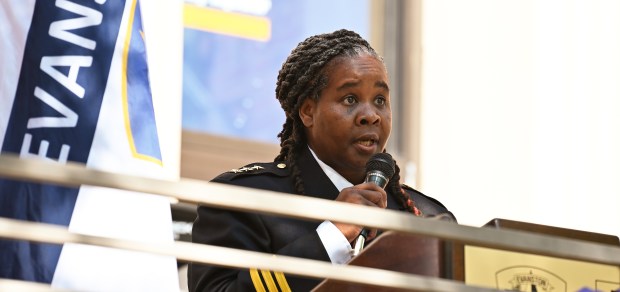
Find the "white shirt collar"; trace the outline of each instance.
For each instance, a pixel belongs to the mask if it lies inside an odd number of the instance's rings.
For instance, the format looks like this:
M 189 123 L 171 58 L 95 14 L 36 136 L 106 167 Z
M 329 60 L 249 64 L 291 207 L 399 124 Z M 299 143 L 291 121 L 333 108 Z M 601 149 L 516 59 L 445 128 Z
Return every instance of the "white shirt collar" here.
M 319 159 L 309 145 L 308 146 L 308 147 L 313 156 L 316 160 L 324 172 L 339 191 L 342 191 L 342 189 L 353 186 L 353 184 L 351 183 L 332 168 Z

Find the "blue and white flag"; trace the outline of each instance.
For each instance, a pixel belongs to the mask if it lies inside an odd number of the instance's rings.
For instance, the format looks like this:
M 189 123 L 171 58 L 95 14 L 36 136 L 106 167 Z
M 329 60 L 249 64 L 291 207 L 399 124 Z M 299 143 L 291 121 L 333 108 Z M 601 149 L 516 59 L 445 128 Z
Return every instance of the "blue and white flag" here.
M 166 168 L 168 162 L 177 160 L 178 154 L 162 152 L 157 125 L 166 123 L 166 116 L 158 115 L 151 94 L 140 8 L 138 0 L 37 0 L 1 0 L 0 5 L 0 146 L 2 153 L 15 153 L 22 157 L 35 157 L 63 164 L 69 161 L 84 163 L 90 168 L 120 173 L 166 179 L 174 179 Z M 173 238 L 169 200 L 158 196 L 87 186 L 72 188 L 10 180 L 0 178 L 0 216 L 67 226 L 70 231 L 94 235 L 159 243 L 172 242 Z M 93 291 L 179 291 L 176 262 L 174 258 L 107 248 L 73 244 L 57 245 L 8 240 L 0 240 L 0 277 L 48 283 L 55 287 Z

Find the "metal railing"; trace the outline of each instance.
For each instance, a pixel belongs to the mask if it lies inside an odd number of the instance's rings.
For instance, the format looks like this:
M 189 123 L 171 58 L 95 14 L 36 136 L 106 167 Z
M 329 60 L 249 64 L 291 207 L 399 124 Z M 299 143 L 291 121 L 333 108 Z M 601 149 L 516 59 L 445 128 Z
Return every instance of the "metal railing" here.
M 336 222 L 352 223 L 375 228 L 428 236 L 470 245 L 605 264 L 620 266 L 620 247 L 512 230 L 502 230 L 465 226 L 443 221 L 420 218 L 399 212 L 319 199 L 182 178 L 177 181 L 170 181 L 118 174 L 88 169 L 81 164 L 69 163 L 63 165 L 39 160 L 23 159 L 3 154 L 0 158 L 0 177 L 70 186 L 89 185 L 121 189 L 165 196 L 176 201 L 244 211 L 264 213 L 318 221 L 329 220 Z M 169 244 L 152 244 L 72 233 L 61 227 L 2 218 L 0 222 L 0 237 L 60 244 L 70 242 L 119 248 L 173 256 L 181 260 L 240 268 L 256 268 L 276 270 L 292 274 L 388 287 L 421 291 L 495 291 L 491 289 L 466 285 L 461 282 L 363 267 L 347 266 L 336 266 L 325 262 L 205 245 L 180 242 Z

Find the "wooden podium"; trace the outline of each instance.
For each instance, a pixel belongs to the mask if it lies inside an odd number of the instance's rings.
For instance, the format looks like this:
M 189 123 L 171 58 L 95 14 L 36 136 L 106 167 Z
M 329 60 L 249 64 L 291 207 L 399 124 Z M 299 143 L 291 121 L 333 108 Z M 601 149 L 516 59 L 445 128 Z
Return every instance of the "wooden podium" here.
M 488 265 L 490 258 L 485 255 L 476 257 L 465 252 L 476 248 L 465 244 L 449 242 L 435 238 L 389 231 L 382 234 L 373 241 L 356 257 L 348 265 L 369 267 L 433 277 L 455 280 L 480 286 L 485 286 L 484 282 L 471 282 L 471 274 L 480 271 L 479 267 Z M 481 228 L 494 228 L 518 230 L 605 244 L 620 246 L 620 240 L 616 236 L 542 225 L 502 219 L 493 219 Z M 394 289 L 325 279 L 312 291 L 401 291 Z M 527 254 L 516 255 L 517 257 L 529 259 L 536 256 Z M 613 277 L 608 287 L 615 287 L 617 280 Z M 521 266 L 536 266 L 535 258 L 532 263 L 521 264 Z M 544 262 L 557 260 L 564 261 L 563 259 L 545 258 Z M 491 252 L 510 253 L 509 251 L 490 250 Z M 610 267 L 613 275 L 615 268 L 620 272 L 620 267 L 614 267 Z M 492 287 L 490 283 L 487 287 L 501 289 L 501 287 Z M 528 272 L 532 274 L 534 270 L 530 267 Z M 472 270 L 467 274 L 467 266 Z
M 567 259 L 519 252 L 465 245 L 464 250 L 464 280 L 467 285 L 473 285 L 494 288 L 500 290 L 523 291 L 620 291 L 620 267 L 616 266 Z M 487 228 L 508 229 L 542 234 L 614 246 L 620 246 L 618 237 L 610 235 L 550 226 L 502 219 L 493 219 L 483 227 Z
M 380 235 L 367 246 L 359 255 L 352 259 L 348 265 L 369 267 L 433 277 L 437 277 L 449 279 L 453 279 L 453 264 L 452 245 L 441 240 L 434 238 L 403 233 L 389 231 Z M 395 289 L 344 282 L 327 279 L 320 283 L 313 291 L 401 291 Z
M 598 233 L 570 229 L 538 224 L 502 219 L 493 219 L 483 226 L 486 227 L 490 227 L 500 229 L 508 229 L 533 232 L 536 233 L 581 240 L 618 246 L 620 246 L 620 241 L 618 237 L 610 235 Z

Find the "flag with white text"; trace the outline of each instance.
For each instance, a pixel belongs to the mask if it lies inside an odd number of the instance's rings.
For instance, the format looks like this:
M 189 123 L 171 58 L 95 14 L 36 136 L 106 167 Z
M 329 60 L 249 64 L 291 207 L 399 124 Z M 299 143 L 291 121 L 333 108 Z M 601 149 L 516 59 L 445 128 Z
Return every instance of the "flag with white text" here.
M 0 147 L 1 153 L 12 153 L 24 158 L 44 159 L 62 164 L 68 161 L 83 163 L 90 168 L 125 174 L 170 179 L 170 172 L 166 170 L 167 159 L 177 159 L 175 153 L 163 153 L 157 125 L 166 122 L 167 116 L 159 115 L 151 93 L 145 39 L 139 2 L 135 0 L 36 0 L 1 0 L 0 5 Z M 88 186 L 72 188 L 0 178 L 0 216 L 5 217 L 67 226 L 70 231 L 101 236 L 160 243 L 173 242 L 173 237 L 169 200 L 159 196 Z M 175 258 L 142 253 L 76 244 L 59 245 L 0 239 L 0 278 L 5 278 L 48 283 L 55 287 L 83 290 L 116 291 L 172 291 L 179 290 Z

